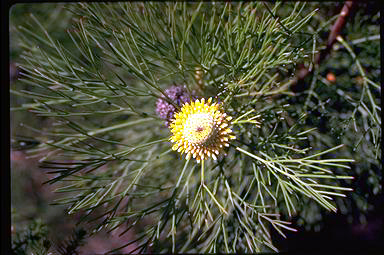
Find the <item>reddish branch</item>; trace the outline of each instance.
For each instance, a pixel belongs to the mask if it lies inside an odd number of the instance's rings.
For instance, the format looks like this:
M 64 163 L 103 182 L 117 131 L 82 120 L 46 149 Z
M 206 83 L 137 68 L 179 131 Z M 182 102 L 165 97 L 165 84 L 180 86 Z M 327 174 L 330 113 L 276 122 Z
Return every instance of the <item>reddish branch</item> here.
M 333 45 L 335 42 L 337 37 L 346 23 L 346 20 L 350 13 L 353 6 L 354 6 L 355 2 L 351 1 L 346 1 L 342 9 L 338 18 L 335 22 L 331 29 L 331 31 L 328 37 L 327 44 L 325 49 L 321 51 L 316 55 L 314 65 L 318 65 L 322 61 L 324 60 L 331 50 Z M 306 87 L 305 82 L 304 84 L 304 79 L 313 72 L 313 67 L 311 71 L 307 67 L 302 66 L 298 71 L 294 80 L 292 81 L 291 86 L 292 91 L 295 92 L 303 91 Z

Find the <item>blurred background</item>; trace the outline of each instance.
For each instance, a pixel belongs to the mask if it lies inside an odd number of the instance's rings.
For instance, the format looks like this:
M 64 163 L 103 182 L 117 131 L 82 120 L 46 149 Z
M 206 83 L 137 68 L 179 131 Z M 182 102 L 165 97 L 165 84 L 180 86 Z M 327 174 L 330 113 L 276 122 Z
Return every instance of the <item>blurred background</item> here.
M 12 235 L 12 247 L 17 254 L 29 254 L 28 252 L 45 247 L 49 250 L 55 250 L 65 254 L 82 254 L 103 253 L 127 243 L 135 237 L 135 229 L 121 236 L 113 232 L 109 233 L 102 231 L 89 237 L 86 227 L 77 225 L 81 215 L 69 215 L 65 213 L 65 207 L 58 205 L 51 205 L 55 199 L 60 199 L 59 194 L 54 193 L 51 185 L 43 184 L 49 178 L 39 167 L 37 157 L 29 157 L 27 150 L 41 143 L 34 139 L 34 132 L 24 127 L 23 123 L 40 128 L 44 130 L 50 120 L 43 117 L 37 117 L 25 111 L 14 109 L 11 113 L 11 135 L 12 139 L 11 158 L 11 181 Z M 347 247 L 352 251 L 384 250 L 383 227 L 383 200 L 381 184 L 382 175 L 381 164 L 374 154 L 377 147 L 363 141 L 359 146 L 359 151 L 352 156 L 358 163 L 353 170 L 355 174 L 354 191 L 355 195 L 349 195 L 346 208 L 341 208 L 337 214 L 330 214 L 315 207 L 307 215 L 304 222 L 302 218 L 293 218 L 293 224 L 299 231 L 295 233 L 289 232 L 286 239 L 275 233 L 274 238 L 275 245 L 282 251 L 307 251 L 329 249 L 330 246 Z M 66 9 L 66 4 L 37 4 L 15 4 L 10 11 L 10 88 L 15 91 L 20 90 L 28 90 L 28 84 L 18 82 L 20 56 L 21 52 L 17 30 L 32 13 L 55 38 L 68 48 L 73 47 L 71 39 L 66 33 L 74 19 L 74 14 Z M 380 84 L 381 73 L 380 56 L 380 12 L 376 2 L 360 3 L 351 11 L 346 24 L 341 32 L 344 39 L 349 42 L 368 76 Z M 362 79 L 347 51 L 337 44 L 326 59 L 321 62 L 319 71 L 327 87 L 362 86 Z M 320 91 L 316 92 L 325 98 L 333 98 L 335 103 L 329 107 L 333 113 L 334 118 L 323 118 L 320 109 L 311 111 L 311 121 L 332 139 L 339 139 L 343 144 L 355 143 L 355 134 L 346 130 L 338 130 L 330 127 L 338 126 L 343 113 L 349 107 L 337 93 L 327 94 L 331 90 L 325 90 L 322 95 Z M 320 3 L 312 2 L 306 7 L 312 10 L 318 8 L 313 22 L 326 20 L 339 13 L 344 3 L 340 2 L 328 3 Z M 21 105 L 24 99 L 14 94 L 10 94 L 11 105 Z M 135 248 L 134 244 L 122 249 L 123 254 Z M 324 43 L 327 39 L 328 33 L 319 34 Z M 358 89 L 348 88 L 352 93 L 360 91 Z M 293 103 L 304 103 L 299 100 Z M 71 252 L 71 247 L 76 247 Z

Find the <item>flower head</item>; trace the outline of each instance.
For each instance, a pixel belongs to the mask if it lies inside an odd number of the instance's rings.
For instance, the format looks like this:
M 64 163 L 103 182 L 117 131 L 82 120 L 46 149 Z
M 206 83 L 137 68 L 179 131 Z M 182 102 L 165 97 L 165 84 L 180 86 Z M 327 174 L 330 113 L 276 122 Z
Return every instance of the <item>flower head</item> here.
M 193 91 L 191 96 L 190 94 L 189 94 L 185 86 L 181 86 L 173 85 L 164 91 L 164 92 L 176 105 L 180 106 L 187 102 L 190 102 L 192 97 L 192 99 L 196 99 L 196 98 Z M 169 126 L 170 123 L 176 110 L 176 108 L 170 103 L 165 100 L 161 98 L 157 100 L 156 105 L 156 112 L 160 118 L 164 119 L 166 121 L 164 125 Z
M 193 101 L 184 104 L 179 112 L 175 113 L 174 118 L 170 125 L 172 136 L 170 140 L 174 143 L 172 149 L 185 154 L 188 160 L 192 155 L 199 162 L 208 158 L 211 157 L 216 160 L 218 155 L 224 150 L 224 147 L 229 147 L 229 139 L 236 139 L 229 127 L 232 117 L 226 115 L 221 108 L 220 104 L 212 103 L 212 98 L 209 98 L 206 103 L 204 97 L 200 100 Z

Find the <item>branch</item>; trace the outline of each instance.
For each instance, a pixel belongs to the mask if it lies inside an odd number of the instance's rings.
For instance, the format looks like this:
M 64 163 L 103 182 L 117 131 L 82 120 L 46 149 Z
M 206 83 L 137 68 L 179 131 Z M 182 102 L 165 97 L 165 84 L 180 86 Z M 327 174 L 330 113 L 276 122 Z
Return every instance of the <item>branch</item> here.
M 331 50 L 333 45 L 336 41 L 336 37 L 338 36 L 345 25 L 347 18 L 350 14 L 352 7 L 354 7 L 355 2 L 351 1 L 346 1 L 342 9 L 338 18 L 335 22 L 331 29 L 331 31 L 328 37 L 326 48 L 318 53 L 316 56 L 314 65 L 319 65 L 327 56 Z M 291 88 L 293 92 L 297 92 L 304 91 L 307 86 L 305 82 L 304 84 L 304 79 L 309 75 L 313 73 L 313 68 L 309 69 L 303 66 L 298 70 L 295 78 L 291 84 Z

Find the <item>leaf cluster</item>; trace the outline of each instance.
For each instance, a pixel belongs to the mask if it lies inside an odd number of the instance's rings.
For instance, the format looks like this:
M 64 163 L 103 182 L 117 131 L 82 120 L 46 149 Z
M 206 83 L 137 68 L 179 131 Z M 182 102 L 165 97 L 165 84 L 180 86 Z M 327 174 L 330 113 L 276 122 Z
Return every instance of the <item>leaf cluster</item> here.
M 305 7 L 306 3 L 189 3 L 185 2 L 167 3 L 97 3 L 68 5 L 76 20 L 73 29 L 66 30 L 72 46 L 68 47 L 51 35 L 45 26 L 32 14 L 28 24 L 19 28 L 23 47 L 21 70 L 23 83 L 30 87 L 24 90 L 11 89 L 11 95 L 25 98 L 26 102 L 12 107 L 13 112 L 26 111 L 53 120 L 47 131 L 22 123 L 43 143 L 28 152 L 40 157 L 41 166 L 53 177 L 47 182 L 58 185 L 57 192 L 66 195 L 54 203 L 67 205 L 67 213 L 82 213 L 81 221 L 93 222 L 95 231 L 105 228 L 119 231 L 123 234 L 133 228 L 139 233 L 136 239 L 124 246 L 137 242 L 136 252 L 257 252 L 271 250 L 277 251 L 271 237 L 272 228 L 282 235 L 287 230 L 294 231 L 289 222 L 290 217 L 306 209 L 307 199 L 330 211 L 336 211 L 335 197 L 345 197 L 344 192 L 352 189 L 344 187 L 352 177 L 344 172 L 352 166 L 350 156 L 336 157 L 335 151 L 342 149 L 340 143 L 325 147 L 316 145 L 316 130 L 307 124 L 316 86 L 312 85 L 304 103 L 295 105 L 289 88 L 296 65 L 300 62 L 310 63 L 318 48 L 317 39 L 319 34 L 330 23 L 326 20 L 314 30 L 307 26 L 317 11 Z M 163 91 L 172 84 L 186 85 L 189 91 L 197 91 L 200 97 L 213 97 L 222 103 L 227 114 L 234 117 L 233 128 L 237 138 L 231 145 L 226 156 L 214 162 L 209 160 L 199 165 L 192 160 L 184 160 L 170 149 L 169 132 L 155 113 L 155 102 L 159 97 L 172 102 Z M 372 120 L 379 122 L 374 98 L 370 109 Z M 195 82 L 196 70 L 202 73 L 202 84 Z M 362 97 L 373 98 L 371 91 L 366 89 Z M 290 14 L 280 14 L 284 6 Z M 371 84 L 367 77 L 365 85 Z

